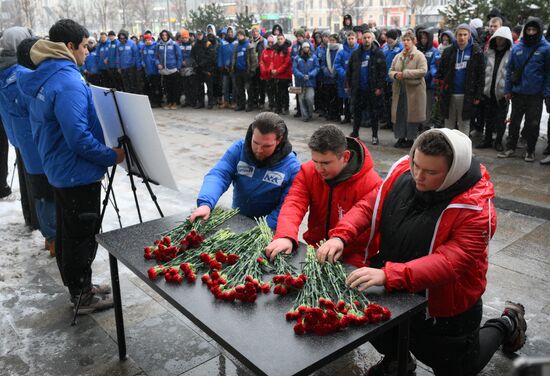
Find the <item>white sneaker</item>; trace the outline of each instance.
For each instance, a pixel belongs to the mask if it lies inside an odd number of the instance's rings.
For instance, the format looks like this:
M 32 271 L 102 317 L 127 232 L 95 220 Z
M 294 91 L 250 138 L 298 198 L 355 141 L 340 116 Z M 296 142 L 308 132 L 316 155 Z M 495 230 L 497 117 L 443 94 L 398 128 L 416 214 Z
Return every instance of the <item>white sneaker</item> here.
M 514 156 L 515 152 L 515 150 L 513 149 L 509 149 L 497 154 L 498 159 L 499 158 L 508 158 Z
M 535 158 L 534 153 L 530 152 L 526 152 L 524 158 L 525 161 L 528 162 L 534 162 L 535 160 Z
M 546 156 L 544 159 L 543 158 L 540 162 L 541 165 L 545 165 L 550 164 L 550 155 Z

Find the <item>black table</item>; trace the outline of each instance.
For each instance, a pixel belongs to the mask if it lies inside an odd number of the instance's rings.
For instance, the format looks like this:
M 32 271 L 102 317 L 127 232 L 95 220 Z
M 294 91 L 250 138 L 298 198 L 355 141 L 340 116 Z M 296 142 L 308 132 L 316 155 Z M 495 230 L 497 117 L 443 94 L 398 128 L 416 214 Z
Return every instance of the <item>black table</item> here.
M 293 329 L 294 322 L 285 321 L 285 313 L 292 308 L 295 295 L 283 297 L 272 294 L 260 295 L 254 304 L 230 303 L 216 300 L 199 278 L 195 284 L 185 282 L 181 285 L 166 284 L 164 280 L 150 281 L 146 270 L 155 263 L 143 259 L 143 247 L 152 244 L 159 234 L 174 227 L 185 216 L 180 214 L 97 235 L 97 240 L 109 253 L 119 352 L 120 360 L 126 359 L 126 349 L 117 260 L 121 262 L 184 315 L 255 373 L 269 375 L 302 375 L 311 373 L 373 338 L 396 326 L 399 333 L 399 373 L 405 375 L 409 342 L 409 326 L 411 317 L 425 308 L 426 299 L 418 295 L 403 293 L 385 294 L 381 292 L 369 295 L 369 299 L 389 308 L 393 317 L 386 322 L 350 328 L 327 336 L 305 335 L 295 335 Z M 224 225 L 238 233 L 250 228 L 255 222 L 241 216 L 235 216 Z M 303 245 L 294 259 L 296 263 L 303 259 L 305 247 Z

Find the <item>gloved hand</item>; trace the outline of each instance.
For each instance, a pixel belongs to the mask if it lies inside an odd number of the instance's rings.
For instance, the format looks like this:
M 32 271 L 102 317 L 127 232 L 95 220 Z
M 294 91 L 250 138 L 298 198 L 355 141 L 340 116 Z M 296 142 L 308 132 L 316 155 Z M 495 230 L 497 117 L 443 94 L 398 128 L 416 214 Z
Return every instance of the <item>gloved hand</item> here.
M 310 77 L 306 74 L 305 76 L 304 74 L 304 80 L 308 80 L 309 78 Z
M 547 113 L 550 113 L 550 97 L 545 97 L 545 101 Z

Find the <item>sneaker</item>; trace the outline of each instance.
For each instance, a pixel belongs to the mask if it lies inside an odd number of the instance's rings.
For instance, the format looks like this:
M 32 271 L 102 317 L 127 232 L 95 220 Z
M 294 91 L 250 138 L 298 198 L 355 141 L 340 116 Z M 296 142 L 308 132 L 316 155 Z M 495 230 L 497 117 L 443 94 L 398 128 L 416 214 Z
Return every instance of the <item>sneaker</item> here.
M 533 152 L 526 152 L 524 157 L 524 161 L 527 162 L 533 162 L 535 161 L 535 157 Z
M 510 336 L 505 340 L 502 346 L 502 351 L 509 354 L 513 353 L 522 348 L 526 341 L 526 333 L 527 325 L 524 317 L 525 313 L 524 305 L 506 300 L 505 304 L 505 308 L 502 316 L 508 316 L 516 326 Z
M 377 145 L 379 144 L 379 140 L 378 137 L 372 137 L 372 145 Z
M 172 103 L 170 107 L 170 110 L 175 110 L 177 109 L 177 105 L 176 103 Z
M 356 132 L 351 132 L 349 135 L 349 137 L 354 138 L 359 138 L 359 134 Z
M 541 166 L 542 165 L 545 165 L 550 164 L 550 155 L 546 157 L 540 161 Z
M 513 149 L 508 149 L 498 154 L 497 155 L 498 158 L 508 158 L 514 156 L 515 152 L 515 150 Z
M 391 358 L 385 355 L 379 362 L 367 370 L 366 376 L 398 376 L 398 362 L 395 358 Z M 416 361 L 409 352 L 409 358 L 407 364 L 407 375 L 411 376 L 416 375 Z
M 501 141 L 495 141 L 495 145 L 494 147 L 497 152 L 501 152 L 505 149 L 504 148 Z
M 550 155 L 550 142 L 547 147 L 544 149 L 543 154 L 544 155 Z
M 403 147 L 405 140 L 406 139 L 401 138 L 400 137 L 394 145 L 395 148 L 403 148 Z
M 114 304 L 113 299 L 111 295 L 95 295 L 90 291 L 82 296 L 81 303 L 78 310 L 78 315 L 82 315 L 91 313 L 107 309 L 112 308 Z M 78 296 L 73 298 L 74 305 L 73 309 L 75 310 L 78 302 Z
M 106 295 L 111 294 L 112 290 L 110 285 L 106 283 L 102 283 L 104 284 L 93 284 L 91 290 L 93 294 L 95 294 Z

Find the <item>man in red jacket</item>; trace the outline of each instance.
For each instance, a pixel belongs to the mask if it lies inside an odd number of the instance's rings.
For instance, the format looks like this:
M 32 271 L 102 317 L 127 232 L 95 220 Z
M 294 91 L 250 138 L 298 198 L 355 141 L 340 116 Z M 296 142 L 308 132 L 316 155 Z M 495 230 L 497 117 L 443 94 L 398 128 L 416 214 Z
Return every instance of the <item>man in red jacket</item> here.
M 299 227 L 307 211 L 309 210 L 308 229 L 303 237 L 308 244 L 316 246 L 321 241 L 328 238 L 330 229 L 334 228 L 338 222 L 353 206 L 357 202 L 366 196 L 374 199 L 378 188 L 381 183 L 381 179 L 374 169 L 374 165 L 369 152 L 365 145 L 357 139 L 347 138 L 339 128 L 333 125 L 321 126 L 312 136 L 308 145 L 311 150 L 312 160 L 303 164 L 293 183 L 280 211 L 276 232 L 274 239 L 266 248 L 266 254 L 272 259 L 280 252 L 290 253 L 298 244 L 298 235 Z M 369 235 L 368 230 L 347 244 L 343 257 L 344 261 L 358 267 L 366 265 L 363 260 Z
M 500 318 L 489 320 L 479 329 L 483 309 L 481 297 L 486 287 L 486 274 L 488 266 L 488 244 L 496 228 L 496 213 L 491 201 L 495 193 L 486 168 L 473 158 L 470 138 L 457 130 L 433 129 L 419 136 L 411 149 L 410 155 L 396 162 L 383 182 L 376 198 L 368 197 L 356 204 L 330 233 L 331 239 L 318 249 L 319 262 L 333 261 L 339 257 L 345 246 L 370 227 L 369 253 L 379 252 L 372 259 L 372 267 L 363 267 L 351 272 L 347 279 L 349 286 L 362 291 L 371 286 L 384 286 L 387 291 L 403 290 L 426 295 L 428 299 L 428 311 L 413 318 L 411 328 L 411 351 L 419 360 L 433 368 L 435 375 L 476 375 L 488 362 L 501 344 L 505 352 L 514 352 L 525 344 L 526 324 L 523 305 L 506 301 L 504 312 Z M 389 375 L 396 366 L 397 333 L 391 333 L 371 342 L 386 357 L 370 370 L 368 375 Z M 411 356 L 408 371 L 412 373 L 416 366 Z

